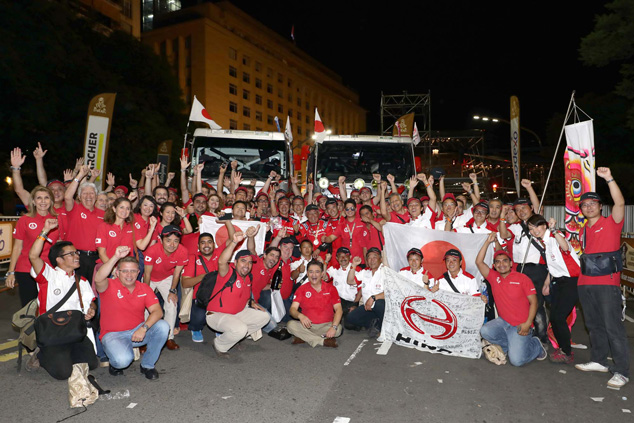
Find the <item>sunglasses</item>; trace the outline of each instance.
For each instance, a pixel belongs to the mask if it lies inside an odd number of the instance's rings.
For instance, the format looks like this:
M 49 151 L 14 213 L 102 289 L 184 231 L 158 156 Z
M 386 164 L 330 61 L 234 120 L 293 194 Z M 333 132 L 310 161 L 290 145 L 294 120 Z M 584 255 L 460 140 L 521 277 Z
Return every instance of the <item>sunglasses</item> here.
M 76 251 L 71 252 L 60 255 L 59 257 L 64 257 L 69 255 L 73 255 L 78 256 L 80 255 L 80 252 L 76 250 Z
M 355 208 L 345 208 L 345 211 L 354 211 L 357 209 Z

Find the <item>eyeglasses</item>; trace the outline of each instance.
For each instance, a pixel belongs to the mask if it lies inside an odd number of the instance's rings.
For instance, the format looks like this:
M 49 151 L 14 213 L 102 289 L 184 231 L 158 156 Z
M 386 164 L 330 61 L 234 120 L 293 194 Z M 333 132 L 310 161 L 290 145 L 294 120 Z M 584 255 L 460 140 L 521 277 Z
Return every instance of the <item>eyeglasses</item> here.
M 122 273 L 127 274 L 127 273 L 131 274 L 138 273 L 139 271 L 139 269 L 123 269 L 118 271 L 120 272 L 118 273 Z
M 77 250 L 74 251 L 60 255 L 59 257 L 63 257 L 65 256 L 72 255 L 79 256 L 80 254 L 81 253 Z
M 580 204 L 580 208 L 587 208 L 596 207 L 600 204 L 596 201 L 588 201 Z
M 345 211 L 354 211 L 357 209 L 353 208 L 345 208 Z

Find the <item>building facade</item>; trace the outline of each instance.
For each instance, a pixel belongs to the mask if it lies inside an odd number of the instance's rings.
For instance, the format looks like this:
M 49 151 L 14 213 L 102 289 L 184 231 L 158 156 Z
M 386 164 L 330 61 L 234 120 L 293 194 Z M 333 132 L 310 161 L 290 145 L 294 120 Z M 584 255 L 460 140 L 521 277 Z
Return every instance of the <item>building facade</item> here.
M 272 131 L 276 131 L 275 116 L 279 118 L 283 130 L 288 115 L 290 119 L 296 145 L 312 135 L 314 127 L 314 111 L 316 106 L 325 125 L 334 134 L 357 134 L 366 130 L 366 111 L 360 107 L 358 94 L 343 84 L 341 77 L 299 49 L 290 41 L 279 35 L 228 2 L 198 4 L 163 16 L 162 22 L 155 20 L 153 29 L 143 33 L 142 40 L 170 63 L 183 91 L 183 97 L 189 108 L 194 95 L 200 100 L 214 120 L 223 128 Z

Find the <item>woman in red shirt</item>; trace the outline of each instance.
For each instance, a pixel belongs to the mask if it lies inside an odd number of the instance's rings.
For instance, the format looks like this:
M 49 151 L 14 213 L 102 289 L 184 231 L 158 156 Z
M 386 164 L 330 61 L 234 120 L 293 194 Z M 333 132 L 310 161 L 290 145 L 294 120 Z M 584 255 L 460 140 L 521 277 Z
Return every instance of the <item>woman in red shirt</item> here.
M 111 207 L 106 210 L 104 216 L 104 222 L 99 225 L 97 229 L 95 242 L 99 256 L 99 261 L 96 263 L 104 263 L 114 256 L 117 246 L 128 246 L 131 255 L 135 254 L 134 239 L 133 216 L 131 212 L 132 209 L 130 201 L 124 197 L 116 199 Z
M 137 247 L 139 251 L 143 251 L 156 241 L 153 241 L 156 227 L 158 222 L 157 215 L 157 205 L 153 197 L 149 196 L 143 196 L 141 201 L 134 210 L 134 228 Z
M 164 227 L 170 225 L 174 225 L 181 228 L 182 234 L 189 234 L 193 232 L 193 229 L 188 219 L 186 218 L 187 214 L 185 210 L 172 203 L 167 202 L 162 205 L 160 212 L 161 219 L 159 224 L 158 224 L 156 233 L 160 234 Z M 160 243 L 160 236 L 157 235 L 157 239 Z
M 6 287 L 14 288 L 16 280 L 20 286 L 19 293 L 22 306 L 38 296 L 37 284 L 30 275 L 31 265 L 27 255 L 33 243 L 42 230 L 47 219 L 57 219 L 57 214 L 54 209 L 53 194 L 48 188 L 41 186 L 36 186 L 31 193 L 28 206 L 28 213 L 19 219 L 13 233 L 14 243 L 8 271 L 6 275 Z M 50 241 L 45 242 L 40 258 L 50 265 L 48 254 L 51 246 L 60 238 L 59 234 L 63 233 L 63 228 L 58 227 L 47 234 Z M 57 222 L 62 223 L 62 219 Z

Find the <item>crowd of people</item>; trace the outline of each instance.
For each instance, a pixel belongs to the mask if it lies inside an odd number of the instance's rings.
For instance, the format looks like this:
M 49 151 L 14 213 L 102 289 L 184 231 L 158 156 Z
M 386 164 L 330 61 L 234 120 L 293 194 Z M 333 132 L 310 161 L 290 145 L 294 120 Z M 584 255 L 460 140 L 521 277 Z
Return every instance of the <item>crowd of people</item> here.
M 542 217 L 537 196 L 529 180 L 520 182 L 528 196 L 507 204 L 497 198 L 481 199 L 477 174 L 471 174 L 460 195 L 445 192 L 444 179 L 421 174 L 411 176 L 408 188 L 396 186 L 393 175 L 373 175 L 373 184 L 348 192 L 345 174 L 323 195 L 310 182 L 303 193 L 294 175 L 284 182 L 274 170 L 265 181 L 243 181 L 237 161 L 221 166 L 217 186 L 212 186 L 202 179 L 203 163 L 192 168 L 186 159 L 180 159 L 180 189 L 171 187 L 177 176 L 170 172 L 162 185 L 158 180 L 159 165 L 147 165 L 138 181 L 130 174 L 126 185 L 116 183 L 115 175 L 107 174 L 104 192 L 93 183 L 101 174 L 79 161 L 59 179 L 47 179 L 44 163 L 46 152 L 39 144 L 33 153 L 39 184 L 28 193 L 22 184 L 21 169 L 26 159 L 18 147 L 11 152 L 11 169 L 16 193 L 28 210 L 18 221 L 14 233 L 14 246 L 6 282 L 10 288 L 18 284 L 22 306 L 37 298 L 41 315 L 57 304 L 76 283 L 82 293 L 66 301 L 59 310 L 82 310 L 86 320 L 99 320 L 94 338 L 70 345 L 38 348 L 32 355 L 26 368 L 44 367 L 56 379 L 68 379 L 75 363 L 87 363 L 91 370 L 103 363 L 113 376 L 121 375 L 141 353 L 141 371 L 149 380 L 160 377 L 154 366 L 164 349 L 178 351 L 177 334 L 187 329 L 195 343 L 210 337 L 217 357 L 229 359 L 240 350 L 246 338 L 256 340 L 265 333 L 282 340 L 292 336 L 292 343 L 335 348 L 343 330 L 367 330 L 370 337 L 380 335 L 386 305 L 382 267 L 387 266 L 383 228 L 388 223 L 461 233 L 489 234 L 474 263 L 485 280 L 480 280 L 463 270 L 463 255 L 455 248 L 443 252 L 446 273 L 432 274 L 425 267 L 423 252 L 416 247 L 407 251 L 408 266 L 399 270 L 399 274 L 433 293 L 439 290 L 480 297 L 486 304 L 486 321 L 481 330 L 484 355 L 495 364 L 523 365 L 535 359 L 570 364 L 575 362 L 567 318 L 580 300 L 592 346 L 591 362 L 575 365 L 581 371 L 612 372 L 608 386 L 619 388 L 629 381 L 629 347 L 621 317 L 619 239 L 624 217 L 624 199 L 608 168 L 597 168 L 597 175 L 607 183 L 614 203 L 610 217 L 601 216 L 602 199 L 594 192 L 582 194 L 580 207 L 588 221 L 581 234 L 584 252 L 580 258 L 552 219 Z M 219 246 L 212 233 L 201 231 L 203 220 L 211 218 L 226 226 L 228 239 Z M 259 231 L 266 231 L 264 253 L 258 254 L 255 245 Z M 254 225 L 240 231 L 233 223 L 253 220 Z M 547 332 L 550 321 L 557 347 L 550 346 Z M 483 262 L 488 249 L 494 250 L 492 267 Z M 609 350 L 614 361 L 607 360 Z

